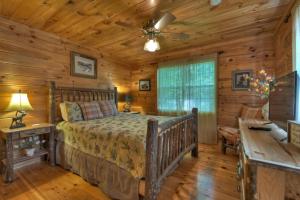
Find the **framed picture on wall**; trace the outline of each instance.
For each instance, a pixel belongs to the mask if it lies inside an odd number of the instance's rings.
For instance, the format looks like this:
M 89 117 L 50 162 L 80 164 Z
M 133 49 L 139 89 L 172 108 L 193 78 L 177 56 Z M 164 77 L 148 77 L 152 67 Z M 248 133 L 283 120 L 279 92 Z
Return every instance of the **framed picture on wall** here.
M 139 80 L 139 91 L 150 91 L 151 89 L 151 83 L 149 79 L 141 79 L 143 80 Z
M 235 90 L 246 90 L 250 89 L 250 81 L 249 77 L 251 77 L 253 73 L 253 71 L 251 70 L 237 70 L 232 72 L 232 89 Z
M 96 79 L 97 77 L 97 59 L 79 53 L 73 52 L 71 52 L 71 60 L 70 64 L 71 64 L 70 68 L 71 72 L 71 76 L 76 76 L 86 78 Z

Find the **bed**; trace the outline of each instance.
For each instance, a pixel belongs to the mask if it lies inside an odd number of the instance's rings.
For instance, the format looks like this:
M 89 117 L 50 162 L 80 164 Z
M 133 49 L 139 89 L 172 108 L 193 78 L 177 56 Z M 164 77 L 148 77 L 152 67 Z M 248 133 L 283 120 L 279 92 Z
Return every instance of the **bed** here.
M 116 115 L 87 121 L 71 122 L 67 122 L 62 120 L 59 107 L 60 103 L 65 101 L 78 102 L 112 100 L 118 106 L 118 98 L 117 87 L 112 90 L 92 89 L 86 89 L 71 87 L 56 87 L 55 82 L 51 82 L 49 91 L 50 121 L 57 126 L 56 143 L 56 163 L 64 168 L 77 174 L 90 183 L 99 186 L 106 194 L 115 199 L 134 200 L 141 199 L 152 200 L 156 199 L 158 193 L 163 179 L 173 171 L 186 153 L 191 152 L 192 157 L 198 157 L 198 129 L 197 110 L 195 107 L 191 113 L 184 116 L 177 117 L 155 116 L 120 113 Z

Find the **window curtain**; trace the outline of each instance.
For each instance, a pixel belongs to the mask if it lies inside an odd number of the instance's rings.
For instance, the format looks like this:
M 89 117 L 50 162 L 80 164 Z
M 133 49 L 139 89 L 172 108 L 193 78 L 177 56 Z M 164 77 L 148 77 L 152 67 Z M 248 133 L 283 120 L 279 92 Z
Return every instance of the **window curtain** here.
M 165 63 L 159 64 L 159 66 L 157 74 L 158 108 L 159 113 L 165 115 L 181 115 L 191 111 L 193 107 L 198 108 L 199 114 L 199 123 L 198 121 L 199 128 L 198 132 L 199 136 L 199 142 L 212 144 L 217 142 L 216 125 L 216 75 L 216 64 L 215 60 L 207 60 L 203 61 L 189 62 Z
M 293 14 L 293 67 L 294 71 L 297 71 L 297 80 L 298 78 L 297 85 L 297 91 L 296 96 L 297 94 L 296 101 L 296 120 L 299 121 L 300 121 L 300 0 L 297 0 L 295 7 L 294 7 L 292 12 Z

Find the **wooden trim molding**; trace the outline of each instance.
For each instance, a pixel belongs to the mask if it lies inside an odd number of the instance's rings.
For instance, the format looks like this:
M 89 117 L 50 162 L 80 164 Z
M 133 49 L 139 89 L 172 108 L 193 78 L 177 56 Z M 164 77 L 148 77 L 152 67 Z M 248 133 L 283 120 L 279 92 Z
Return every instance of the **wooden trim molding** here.
M 296 4 L 300 4 L 300 1 L 298 0 L 291 0 L 285 12 L 284 13 L 284 14 L 277 25 L 276 26 L 274 33 L 274 35 L 277 35 L 283 23 L 287 23 L 287 19 L 288 21 L 290 17 L 291 16 L 293 11 L 292 11 L 294 8 Z
M 165 61 L 158 62 L 158 66 L 161 65 L 171 65 L 176 63 L 177 64 L 193 63 L 196 62 L 203 62 L 213 60 L 217 63 L 218 57 L 218 53 L 213 53 L 215 54 L 211 54 L 203 56 L 192 56 L 188 58 L 177 59 Z

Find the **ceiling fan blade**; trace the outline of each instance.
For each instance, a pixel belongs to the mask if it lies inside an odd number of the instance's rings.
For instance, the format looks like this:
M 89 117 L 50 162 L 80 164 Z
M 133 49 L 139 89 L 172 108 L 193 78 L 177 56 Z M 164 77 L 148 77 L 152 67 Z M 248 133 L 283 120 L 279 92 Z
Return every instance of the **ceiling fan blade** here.
M 165 32 L 161 32 L 161 35 L 165 35 L 167 37 L 172 39 L 173 40 L 178 40 L 182 41 L 190 39 L 190 35 L 182 32 L 180 33 Z
M 178 40 L 188 40 L 190 37 L 190 35 L 185 33 L 173 33 L 172 36 L 173 39 Z
M 166 13 L 155 23 L 154 28 L 158 30 L 161 30 L 162 29 L 171 23 L 177 18 L 169 12 L 168 12 Z

